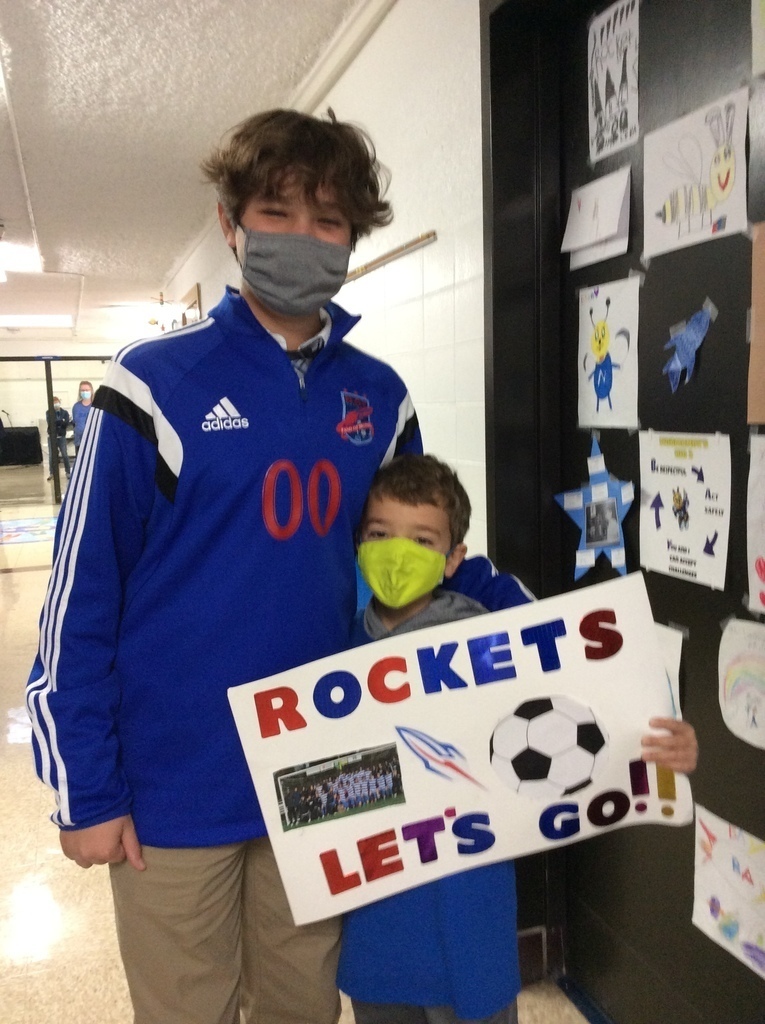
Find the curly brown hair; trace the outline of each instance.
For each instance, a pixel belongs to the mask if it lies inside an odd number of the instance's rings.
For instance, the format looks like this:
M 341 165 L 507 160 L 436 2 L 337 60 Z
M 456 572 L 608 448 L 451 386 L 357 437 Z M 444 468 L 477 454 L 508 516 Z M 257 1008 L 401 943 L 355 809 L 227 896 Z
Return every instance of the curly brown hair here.
M 468 496 L 456 473 L 446 464 L 431 455 L 404 454 L 396 457 L 389 463 L 378 470 L 371 484 L 362 520 L 364 522 L 369 499 L 387 497 L 408 505 L 432 504 L 444 510 L 448 516 L 452 546 L 462 543 L 470 524 L 471 504 Z
M 307 198 L 313 200 L 321 187 L 334 191 L 334 200 L 351 224 L 351 243 L 370 233 L 373 228 L 391 223 L 392 209 L 384 197 L 389 181 L 388 173 L 379 163 L 371 139 L 360 127 L 337 120 L 330 107 L 324 119 L 288 109 L 276 109 L 253 115 L 232 128 L 227 139 L 202 162 L 201 168 L 205 178 L 216 186 L 219 199 L 228 216 L 235 222 L 239 221 L 248 202 L 254 198 L 277 199 L 287 178 L 295 182 Z

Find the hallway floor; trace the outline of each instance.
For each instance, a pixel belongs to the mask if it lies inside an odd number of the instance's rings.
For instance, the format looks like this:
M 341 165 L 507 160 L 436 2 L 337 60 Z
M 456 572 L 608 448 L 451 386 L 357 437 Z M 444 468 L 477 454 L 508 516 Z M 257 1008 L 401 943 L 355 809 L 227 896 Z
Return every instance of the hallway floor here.
M 30 749 L 30 728 L 24 705 L 24 688 L 37 646 L 37 622 L 49 576 L 52 542 L 4 543 L 0 534 L 0 712 L 4 726 L 0 740 L 0 819 L 2 859 L 0 863 L 0 1001 L 2 1024 L 39 1024 L 40 1020 L 63 1024 L 129 1024 L 132 1017 L 115 936 L 107 871 L 99 868 L 83 871 L 61 855 L 56 828 L 48 821 L 53 799 L 34 774 Z M 19 519 L 48 518 L 57 511 L 43 465 L 31 467 L 0 467 L 0 523 Z M 520 996 L 520 1024 L 586 1024 L 585 1020 L 552 981 L 529 986 Z M 353 1024 L 350 1009 L 345 1007 L 341 1024 Z

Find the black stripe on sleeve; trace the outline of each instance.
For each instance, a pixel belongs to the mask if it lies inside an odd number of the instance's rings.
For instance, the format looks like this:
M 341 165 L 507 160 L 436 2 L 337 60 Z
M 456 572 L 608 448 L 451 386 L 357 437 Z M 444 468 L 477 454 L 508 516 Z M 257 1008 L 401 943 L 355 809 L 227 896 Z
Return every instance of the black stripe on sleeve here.
M 124 395 L 112 388 L 101 384 L 94 397 L 93 405 L 116 416 L 157 449 L 157 460 L 155 472 L 155 484 L 162 495 L 170 502 L 174 502 L 179 478 L 172 471 L 158 449 L 158 441 L 152 417 Z
M 158 454 L 155 475 L 155 482 L 158 489 L 170 503 L 174 502 L 178 482 L 178 478 L 171 470 L 168 465 L 160 454 Z
M 418 420 L 416 411 L 406 422 L 402 431 L 397 440 L 394 453 L 394 457 L 399 455 L 404 447 L 412 440 L 418 428 Z
M 150 443 L 156 447 L 158 443 L 152 417 L 124 395 L 114 389 L 107 386 L 101 385 L 95 393 L 93 405 L 115 416 L 134 429 Z

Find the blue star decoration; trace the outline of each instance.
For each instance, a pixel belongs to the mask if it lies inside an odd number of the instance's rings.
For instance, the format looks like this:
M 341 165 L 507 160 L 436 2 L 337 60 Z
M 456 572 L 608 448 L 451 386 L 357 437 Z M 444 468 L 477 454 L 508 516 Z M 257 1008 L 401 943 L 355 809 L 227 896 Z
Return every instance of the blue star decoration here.
M 634 487 L 632 482 L 621 481 L 608 473 L 597 439 L 593 438 L 591 452 L 588 462 L 589 482 L 578 489 L 555 495 L 555 500 L 581 529 L 581 537 L 576 556 L 574 579 L 578 580 L 594 565 L 597 558 L 601 553 L 606 555 L 615 569 L 622 575 L 626 575 L 626 563 L 622 523 L 634 499 Z

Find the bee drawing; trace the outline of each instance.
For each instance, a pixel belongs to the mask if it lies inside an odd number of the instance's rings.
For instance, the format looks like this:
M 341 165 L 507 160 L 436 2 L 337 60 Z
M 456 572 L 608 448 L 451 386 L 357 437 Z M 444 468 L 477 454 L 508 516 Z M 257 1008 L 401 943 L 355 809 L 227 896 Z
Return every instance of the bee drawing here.
M 680 488 L 673 489 L 672 496 L 672 511 L 678 523 L 679 529 L 688 529 L 690 517 L 688 511 L 690 502 L 686 490 L 681 495 Z
M 679 238 L 684 227 L 689 234 L 695 224 L 700 231 L 707 219 L 713 232 L 724 229 L 727 217 L 723 216 L 714 221 L 714 210 L 731 195 L 734 186 L 736 165 L 732 136 L 735 114 L 735 104 L 731 102 L 725 105 L 725 126 L 719 106 L 709 110 L 705 118 L 716 147 L 709 167 L 708 184 L 704 183 L 704 160 L 701 145 L 695 136 L 685 135 L 678 142 L 677 153 L 664 155 L 665 166 L 686 181 L 670 192 L 655 216 L 665 224 L 677 225 Z
M 611 344 L 610 331 L 607 321 L 610 308 L 610 298 L 606 298 L 605 302 L 606 310 L 605 318 L 597 322 L 593 318 L 593 307 L 589 312 L 594 331 L 591 337 L 590 345 L 595 361 L 594 369 L 587 375 L 587 380 L 592 380 L 596 398 L 596 412 L 599 412 L 600 401 L 608 401 L 609 408 L 613 409 L 611 398 L 611 392 L 613 384 L 613 371 L 621 368 L 622 364 L 613 362 L 609 351 Z M 627 352 L 629 351 L 630 335 L 628 329 L 622 328 L 616 333 L 615 338 L 623 337 L 626 341 Z M 589 351 L 583 358 L 583 369 L 586 374 L 591 357 Z

